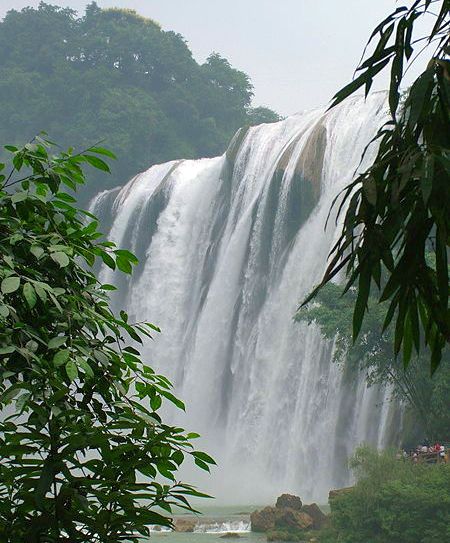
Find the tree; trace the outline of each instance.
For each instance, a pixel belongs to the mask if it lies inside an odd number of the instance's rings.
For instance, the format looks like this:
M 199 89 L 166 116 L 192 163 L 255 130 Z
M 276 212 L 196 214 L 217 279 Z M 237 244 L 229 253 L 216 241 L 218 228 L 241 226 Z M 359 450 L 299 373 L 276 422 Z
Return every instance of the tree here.
M 282 120 L 282 117 L 270 109 L 266 107 L 260 106 L 261 107 L 252 108 L 249 113 L 249 119 L 251 125 L 256 125 L 264 123 L 278 122 L 278 121 Z
M 214 54 L 202 65 L 197 63 L 182 36 L 170 31 L 164 31 L 157 22 L 125 9 L 101 9 L 94 3 L 87 6 L 84 16 L 78 17 L 75 11 L 41 2 L 37 9 L 26 8 L 19 12 L 11 10 L 0 23 L 0 98 L 2 105 L 0 116 L 0 140 L 6 141 L 13 133 L 16 145 L 44 129 L 63 145 L 87 146 L 88 142 L 105 140 L 118 158 L 113 174 L 108 176 L 99 171 L 90 185 L 82 190 L 81 197 L 85 201 L 101 190 L 123 184 L 134 175 L 154 164 L 174 159 L 216 156 L 224 152 L 231 138 L 240 127 L 256 121 L 251 107 L 252 87 L 247 74 L 233 68 L 224 58 Z M 258 122 L 272 122 L 274 113 L 269 110 L 259 112 Z
M 98 258 L 111 268 L 130 274 L 137 261 L 135 256 L 102 239 L 95 217 L 75 207 L 75 199 L 63 189 L 73 190 L 85 182 L 82 166 L 89 165 L 104 171 L 110 170 L 103 158 L 114 156 L 104 148 L 92 147 L 78 154 L 70 150 L 52 156 L 53 145 L 42 136 L 21 148 L 6 146 L 12 160 L 10 170 L 0 163 L 0 540 L 8 543 L 35 542 L 100 542 L 137 541 L 141 535 L 148 536 L 150 524 L 171 525 L 171 518 L 154 509 L 170 511 L 173 504 L 192 510 L 187 498 L 202 495 L 192 487 L 176 481 L 175 473 L 188 454 L 205 470 L 213 461 L 207 454 L 193 449 L 190 441 L 198 436 L 164 423 L 158 412 L 164 399 L 183 409 L 183 403 L 172 394 L 170 382 L 143 362 L 137 349 L 143 337 L 151 337 L 160 330 L 151 323 L 131 323 L 125 311 L 115 316 L 109 307 L 108 292 L 116 287 L 99 283 L 91 270 Z
M 375 43 L 372 54 L 364 56 L 357 70 L 358 77 L 335 95 L 333 107 L 363 86 L 367 96 L 375 76 L 390 63 L 391 75 L 389 94 L 389 119 L 369 145 L 378 144 L 378 152 L 371 166 L 344 189 L 338 211 L 338 216 L 345 210 L 343 231 L 330 254 L 330 262 L 320 284 L 303 303 L 308 302 L 344 268 L 347 274 L 346 291 L 353 285 L 358 285 L 353 317 L 353 338 L 357 338 L 367 311 L 370 293 L 376 288 L 379 302 L 389 301 L 384 320 L 383 329 L 395 321 L 394 346 L 396 356 L 402 348 L 404 365 L 408 365 L 414 348 L 418 354 L 423 344 L 429 347 L 432 373 L 440 365 L 443 347 L 450 342 L 450 328 L 448 251 L 450 235 L 450 86 L 449 34 L 450 22 L 450 0 L 415 0 L 410 7 L 399 7 L 375 28 L 369 40 L 368 47 Z M 401 86 L 405 73 L 404 64 L 412 63 L 418 48 L 435 48 L 426 69 L 413 83 L 401 100 Z M 433 17 L 433 27 L 428 35 L 417 37 L 417 21 Z M 434 259 L 427 259 L 429 251 Z
M 350 464 L 356 475 L 356 484 L 350 489 L 345 489 L 330 498 L 331 515 L 329 533 L 320 538 L 321 543 L 359 543 L 366 540 L 375 543 L 408 543 L 412 542 L 425 543 L 436 540 L 447 540 L 450 536 L 450 464 L 418 465 L 409 460 L 397 460 L 393 451 L 379 452 L 364 446 L 357 450 Z
M 334 342 L 334 362 L 341 364 L 346 374 L 354 376 L 362 372 L 369 385 L 384 385 L 389 384 L 394 398 L 402 402 L 406 409 L 406 421 L 402 429 L 402 438 L 404 442 L 415 442 L 426 437 L 431 440 L 450 441 L 450 352 L 446 350 L 441 364 L 432 377 L 425 362 L 429 354 L 424 349 L 418 356 L 413 356 L 407 368 L 399 365 L 392 350 L 394 331 L 391 325 L 381 334 L 385 312 L 384 304 L 379 304 L 374 296 L 369 296 L 367 314 L 362 325 L 361 331 L 355 342 L 352 341 L 352 316 L 358 292 L 353 288 L 343 295 L 343 287 L 330 282 L 318 292 L 313 303 L 301 309 L 295 316 L 296 321 L 304 321 L 317 324 L 325 338 Z

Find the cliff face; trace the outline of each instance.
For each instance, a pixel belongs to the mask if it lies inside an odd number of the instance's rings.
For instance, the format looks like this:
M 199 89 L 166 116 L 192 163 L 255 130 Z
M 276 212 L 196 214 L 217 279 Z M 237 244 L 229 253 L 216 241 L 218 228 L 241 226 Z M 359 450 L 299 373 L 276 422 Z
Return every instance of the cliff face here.
M 117 193 L 100 193 L 90 207 L 108 229 L 107 237 L 136 254 L 141 264 L 131 278 L 117 278 L 111 270 L 101 270 L 100 281 L 120 285 L 119 296 L 112 299 L 116 309 L 123 309 L 136 321 L 152 321 L 164 332 L 142 348 L 154 366 L 174 382 L 177 394 L 188 406 L 186 417 L 172 421 L 179 426 L 195 428 L 202 436 L 201 446 L 215 457 L 221 467 L 203 481 L 195 471 L 189 474 L 193 483 L 228 503 L 269 503 L 286 488 L 296 489 L 309 500 L 324 503 L 329 488 L 349 485 L 347 459 L 358 443 L 365 442 L 384 447 L 389 419 L 397 406 L 384 402 L 386 390 L 375 387 L 367 389 L 363 375 L 346 381 L 338 365 L 333 363 L 333 342 L 324 340 L 316 326 L 292 321 L 299 303 L 322 276 L 336 233 L 333 215 L 324 229 L 333 198 L 352 178 L 366 142 L 372 138 L 378 127 L 384 95 L 374 95 L 365 100 L 355 98 L 330 111 L 315 110 L 274 123 L 239 131 L 226 155 L 212 159 L 176 161 L 155 166 L 139 175 Z

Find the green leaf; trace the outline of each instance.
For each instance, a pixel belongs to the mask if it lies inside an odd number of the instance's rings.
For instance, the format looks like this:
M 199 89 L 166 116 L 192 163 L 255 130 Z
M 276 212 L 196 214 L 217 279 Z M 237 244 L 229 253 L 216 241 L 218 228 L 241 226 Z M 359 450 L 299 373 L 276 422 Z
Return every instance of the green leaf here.
M 115 159 L 117 158 L 115 154 L 109 150 L 101 147 L 90 147 L 89 150 L 89 152 L 103 155 L 113 159 Z
M 113 291 L 117 290 L 117 287 L 113 286 L 115 285 L 107 284 L 102 284 L 100 287 L 101 290 L 109 291 Z
M 40 298 L 43 303 L 45 303 L 47 300 L 47 294 L 45 288 L 43 288 L 42 284 L 38 282 L 35 282 L 34 284 L 34 288 L 38 297 Z
M 62 252 L 55 252 L 51 254 L 51 258 L 58 264 L 59 264 L 60 268 L 66 267 L 70 262 L 69 258 L 66 253 Z
M 357 300 L 356 300 L 353 317 L 353 339 L 355 341 L 359 334 L 367 307 L 367 303 L 370 291 L 371 275 L 369 266 L 366 264 L 361 269 L 359 279 L 359 284 Z
M 77 357 L 77 362 L 80 367 L 84 370 L 85 375 L 89 378 L 93 378 L 94 377 L 94 373 L 91 367 L 87 361 L 83 358 L 79 357 Z
M 55 349 L 57 349 L 63 345 L 64 345 L 67 339 L 65 336 L 59 336 L 52 338 L 48 343 L 48 347 L 50 350 Z
M 40 508 L 44 507 L 45 496 L 49 490 L 52 484 L 56 469 L 55 463 L 52 456 L 49 455 L 45 461 L 36 488 L 34 496 L 36 502 Z
M 0 397 L 0 405 L 2 404 L 6 404 L 8 403 L 13 399 L 24 389 L 27 390 L 25 389 L 27 388 L 20 383 L 11 386 L 8 388 L 6 390 Z
M 69 359 L 70 355 L 70 351 L 67 349 L 66 349 L 58 351 L 54 356 L 53 359 L 53 364 L 57 367 L 58 367 L 65 364 Z
M 28 198 L 28 193 L 24 192 L 16 192 L 11 198 L 12 203 L 16 204 L 25 200 Z
M 195 458 L 194 461 L 197 466 L 206 471 L 210 472 L 210 468 L 208 464 L 202 460 L 201 459 Z
M 128 261 L 135 265 L 139 263 L 139 261 L 135 255 L 129 251 L 127 250 L 126 250 L 119 249 L 114 251 L 115 254 Z
M 3 258 L 4 262 L 12 269 L 16 268 L 15 267 L 15 261 L 10 256 L 4 255 Z
M 56 198 L 69 203 L 73 203 L 76 202 L 76 198 L 66 193 L 62 192 L 58 192 L 56 195 Z
M 17 234 L 13 234 L 9 239 L 9 243 L 13 246 L 17 244 L 18 242 L 23 240 L 23 235 L 20 233 L 15 233 Z
M 407 368 L 410 362 L 412 353 L 413 341 L 412 330 L 412 326 L 410 317 L 408 312 L 405 318 L 403 340 L 403 363 L 405 368 Z
M 117 268 L 118 266 L 119 270 L 127 274 L 131 274 L 132 272 L 132 267 L 128 259 L 125 258 L 121 256 L 118 256 L 116 260 Z
M 37 296 L 35 291 L 32 285 L 28 282 L 24 284 L 23 289 L 23 293 L 26 300 L 30 309 L 33 309 L 36 304 L 37 300 Z
M 65 368 L 66 370 L 67 375 L 71 381 L 73 381 L 78 378 L 78 371 L 77 366 L 73 360 L 69 360 L 66 364 Z
M 95 156 L 85 154 L 83 156 L 90 165 L 100 170 L 110 173 L 110 169 L 108 165 L 101 159 Z
M 195 451 L 191 453 L 195 458 L 199 459 L 209 464 L 216 465 L 216 463 L 214 459 L 206 453 L 201 451 Z
M 95 350 L 94 352 L 94 356 L 96 360 L 97 360 L 105 367 L 107 367 L 110 361 L 110 360 L 107 355 L 103 352 L 99 350 Z
M 114 259 L 105 251 L 100 251 L 100 253 L 99 253 L 102 260 L 109 268 L 115 270 L 116 266 L 116 263 Z
M 157 411 L 161 406 L 162 402 L 161 397 L 162 396 L 156 395 L 152 397 L 150 401 L 150 405 L 153 411 Z
M 372 175 L 368 177 L 363 182 L 363 191 L 366 198 L 369 203 L 373 206 L 375 206 L 377 201 L 377 191 L 376 182 Z
M 44 254 L 44 250 L 41 246 L 37 245 L 32 245 L 30 249 L 30 252 L 38 259 Z
M 185 411 L 185 405 L 182 401 L 177 398 L 172 394 L 166 390 L 162 389 L 161 388 L 160 393 L 163 396 L 175 405 L 180 409 L 184 411 Z
M 10 294 L 18 290 L 20 285 L 20 278 L 16 276 L 11 276 L 4 279 L 3 280 L 1 284 L 1 290 L 3 294 Z

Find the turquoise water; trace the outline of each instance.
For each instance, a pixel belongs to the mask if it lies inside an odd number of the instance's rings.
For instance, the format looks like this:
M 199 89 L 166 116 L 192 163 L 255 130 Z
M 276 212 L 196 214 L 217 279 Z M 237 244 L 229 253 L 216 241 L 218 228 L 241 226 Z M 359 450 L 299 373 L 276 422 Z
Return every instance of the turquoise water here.
M 252 532 L 240 533 L 239 537 L 227 538 L 222 537 L 225 534 L 211 533 L 187 533 L 169 532 L 167 533 L 153 533 L 151 537 L 152 543 L 223 543 L 227 542 L 232 543 L 266 543 L 266 538 L 265 534 L 257 534 Z
M 236 543 L 240 542 L 245 543 L 265 543 L 266 539 L 265 534 L 259 534 L 250 532 L 250 513 L 255 510 L 260 509 L 265 505 L 259 506 L 239 505 L 237 506 L 214 506 L 202 508 L 202 514 L 195 515 L 182 513 L 174 515 L 174 521 L 194 521 L 195 525 L 194 532 L 188 532 L 156 531 L 152 532 L 151 539 L 153 543 Z

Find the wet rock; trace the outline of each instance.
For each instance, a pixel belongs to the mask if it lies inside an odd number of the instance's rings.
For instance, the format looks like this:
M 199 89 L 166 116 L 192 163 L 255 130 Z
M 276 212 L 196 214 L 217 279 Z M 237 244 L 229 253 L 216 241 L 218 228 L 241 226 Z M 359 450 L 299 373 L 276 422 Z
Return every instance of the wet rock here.
M 175 532 L 193 532 L 196 526 L 197 522 L 195 519 L 185 518 L 178 518 L 174 520 L 174 528 Z
M 265 509 L 252 513 L 251 517 L 251 527 L 252 531 L 258 532 L 281 531 L 285 530 L 294 531 L 301 531 L 309 529 L 313 526 L 313 519 L 307 514 L 303 512 L 288 508 L 265 507 Z
M 272 507 L 267 507 L 260 511 L 254 511 L 250 516 L 251 526 L 251 530 L 255 532 L 267 532 L 274 529 L 275 524 L 275 520 L 276 508 Z
M 241 536 L 239 533 L 231 532 L 226 532 L 226 533 L 220 536 L 220 538 L 229 539 L 227 538 L 233 539 L 237 538 L 241 538 Z
M 327 521 L 327 514 L 326 516 L 315 502 L 311 504 L 302 506 L 302 511 L 311 517 L 313 521 L 313 529 L 318 530 L 322 529 Z
M 287 494 L 283 494 L 277 498 L 276 505 L 277 508 L 288 508 L 299 511 L 302 509 L 302 501 L 300 497 L 293 495 Z
M 307 530 L 313 528 L 313 519 L 306 513 L 296 510 L 289 508 L 279 509 L 275 518 L 275 529 L 287 530 L 293 532 L 299 532 Z

